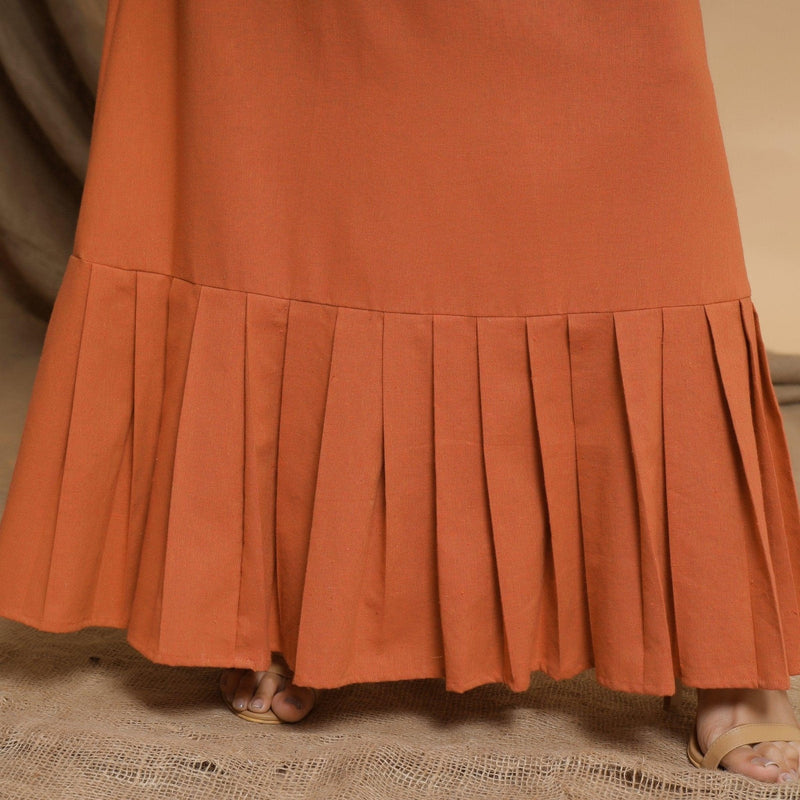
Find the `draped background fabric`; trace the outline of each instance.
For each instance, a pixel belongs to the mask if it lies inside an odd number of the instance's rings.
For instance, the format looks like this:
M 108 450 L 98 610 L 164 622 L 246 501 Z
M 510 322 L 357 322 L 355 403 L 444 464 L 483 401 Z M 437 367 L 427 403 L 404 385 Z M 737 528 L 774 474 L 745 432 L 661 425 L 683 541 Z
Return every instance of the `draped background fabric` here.
M 0 290 L 10 292 L 39 317 L 48 316 L 71 250 L 87 161 L 106 6 L 106 0 L 4 0 L 0 9 L 0 213 Z

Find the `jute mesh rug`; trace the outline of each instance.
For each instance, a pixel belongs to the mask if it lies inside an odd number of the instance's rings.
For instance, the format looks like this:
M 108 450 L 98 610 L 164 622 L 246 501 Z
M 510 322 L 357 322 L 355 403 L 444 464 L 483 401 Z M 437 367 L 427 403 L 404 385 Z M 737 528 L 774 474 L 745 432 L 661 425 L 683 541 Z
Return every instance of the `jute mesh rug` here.
M 800 798 L 800 788 L 765 786 L 726 773 L 694 770 L 685 759 L 683 748 L 694 710 L 694 692 L 684 689 L 677 706 L 666 712 L 659 698 L 615 693 L 596 685 L 590 673 L 560 684 L 538 674 L 527 692 L 514 694 L 501 685 L 487 685 L 462 694 L 448 693 L 440 680 L 354 685 L 321 693 L 318 706 L 301 725 L 261 726 L 239 720 L 221 704 L 216 690 L 218 670 L 168 667 L 151 663 L 128 646 L 121 631 L 94 628 L 73 634 L 47 634 L 4 620 L 0 624 L 0 797 L 20 800 L 67 798 L 114 800 L 283 798 L 287 800 L 341 798 L 429 800 L 441 798 L 546 798 L 550 800 L 610 800 L 618 798 Z M 794 704 L 800 707 L 800 684 L 793 689 Z

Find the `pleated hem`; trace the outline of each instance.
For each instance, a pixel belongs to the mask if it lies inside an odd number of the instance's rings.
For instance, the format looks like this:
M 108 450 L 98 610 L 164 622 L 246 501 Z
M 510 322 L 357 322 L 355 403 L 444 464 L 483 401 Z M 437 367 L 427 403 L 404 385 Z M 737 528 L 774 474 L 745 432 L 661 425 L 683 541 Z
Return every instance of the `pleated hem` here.
M 299 684 L 325 688 L 366 681 L 442 678 L 453 692 L 496 681 L 523 691 L 537 669 L 561 679 L 595 667 L 598 681 L 613 689 L 668 695 L 677 676 L 688 685 L 785 687 L 800 667 L 800 522 L 786 443 L 751 299 L 674 307 L 522 317 L 476 317 L 367 311 L 201 286 L 166 275 L 89 263 L 72 257 L 51 319 L 0 531 L 0 614 L 49 631 L 108 624 L 128 629 L 129 642 L 151 660 L 178 665 L 265 668 L 271 651 L 283 652 Z

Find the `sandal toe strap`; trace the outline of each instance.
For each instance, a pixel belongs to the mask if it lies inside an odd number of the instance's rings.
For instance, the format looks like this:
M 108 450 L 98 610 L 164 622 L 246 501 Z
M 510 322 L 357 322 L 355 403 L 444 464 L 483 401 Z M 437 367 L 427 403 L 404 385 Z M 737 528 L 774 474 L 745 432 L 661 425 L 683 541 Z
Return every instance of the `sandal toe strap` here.
M 750 745 L 762 742 L 773 741 L 800 741 L 800 727 L 788 724 L 768 723 L 748 723 L 735 726 L 714 740 L 708 749 L 703 759 L 702 766 L 708 769 L 716 769 L 723 758 L 734 749 L 743 745 Z
M 293 675 L 292 671 L 280 660 L 273 660 L 265 672 L 277 675 L 284 678 L 291 679 Z

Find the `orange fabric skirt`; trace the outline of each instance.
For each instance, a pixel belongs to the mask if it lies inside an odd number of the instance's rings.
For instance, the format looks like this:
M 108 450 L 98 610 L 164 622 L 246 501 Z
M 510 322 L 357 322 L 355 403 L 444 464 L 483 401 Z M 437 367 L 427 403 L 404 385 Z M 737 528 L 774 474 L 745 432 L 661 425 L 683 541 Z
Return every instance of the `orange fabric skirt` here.
M 299 684 L 330 688 L 353 682 L 442 677 L 455 692 L 496 680 L 523 691 L 535 669 L 561 679 L 593 666 L 601 683 L 619 690 L 670 694 L 677 675 L 688 685 L 784 688 L 800 667 L 800 521 L 785 440 L 743 262 L 736 213 L 707 63 L 698 1 L 480 0 L 328 0 L 323 3 L 112 0 L 109 7 L 89 170 L 74 246 L 49 327 L 0 532 L 0 614 L 49 631 L 68 631 L 91 625 L 127 628 L 130 644 L 155 661 L 171 664 L 266 668 L 272 651 L 283 652 Z

